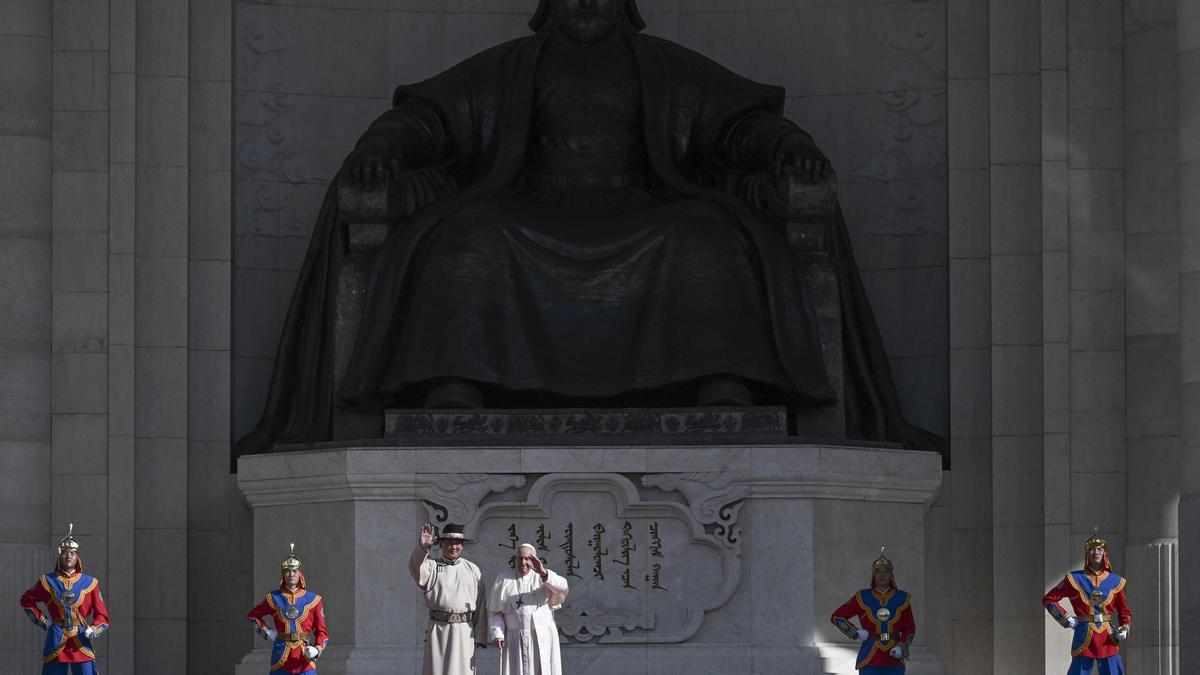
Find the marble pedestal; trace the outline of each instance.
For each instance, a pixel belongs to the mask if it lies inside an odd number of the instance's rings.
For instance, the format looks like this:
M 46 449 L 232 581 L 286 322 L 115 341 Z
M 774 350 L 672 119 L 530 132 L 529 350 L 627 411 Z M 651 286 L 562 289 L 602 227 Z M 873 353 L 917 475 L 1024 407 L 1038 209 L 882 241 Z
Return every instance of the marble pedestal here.
M 405 568 L 422 522 L 462 522 L 476 541 L 464 553 L 491 577 L 506 568 L 516 542 L 533 542 L 550 568 L 569 577 L 572 592 L 558 616 L 566 673 L 581 674 L 684 672 L 699 674 L 767 673 L 822 674 L 854 671 L 848 643 L 828 622 L 832 610 L 868 581 L 870 563 L 885 544 L 902 586 L 912 593 L 920 629 L 924 599 L 924 517 L 942 477 L 937 454 L 880 448 L 838 447 L 781 442 L 769 444 L 416 447 L 342 446 L 241 458 L 237 481 L 253 512 L 255 585 L 262 593 L 277 585 L 278 564 L 294 540 L 312 589 L 324 596 L 332 644 L 319 663 L 321 674 L 419 673 L 426 611 Z M 267 673 L 267 644 L 262 642 L 237 668 L 237 674 Z M 910 675 L 942 673 L 936 657 L 918 648 L 908 668 Z M 477 651 L 479 674 L 498 673 L 498 653 L 492 649 Z

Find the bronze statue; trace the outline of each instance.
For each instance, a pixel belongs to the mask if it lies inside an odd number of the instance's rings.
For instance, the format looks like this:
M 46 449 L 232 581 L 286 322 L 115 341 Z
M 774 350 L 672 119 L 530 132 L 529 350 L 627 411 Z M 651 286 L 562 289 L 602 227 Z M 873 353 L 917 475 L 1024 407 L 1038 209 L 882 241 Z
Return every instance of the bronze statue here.
M 266 409 L 257 429 L 239 442 L 238 453 L 267 450 L 275 443 L 328 440 L 331 405 L 374 411 L 386 406 L 508 406 L 527 402 L 606 406 L 641 401 L 707 405 L 770 402 L 813 408 L 842 396 L 830 386 L 806 282 L 782 232 L 728 186 L 747 173 L 795 174 L 807 182 L 827 179 L 831 166 L 809 135 L 782 116 L 784 90 L 752 82 L 677 44 L 646 35 L 634 0 L 542 0 L 530 24 L 535 34 L 491 48 L 424 82 L 397 88 L 392 107 L 369 127 L 343 165 L 342 179 L 362 189 L 398 184 L 406 219 L 391 231 L 379 252 L 353 350 L 337 392 L 331 379 L 331 293 L 341 252 L 335 182 L 326 198 L 284 328 Z M 857 438 L 895 441 L 930 448 L 937 440 L 903 421 L 880 340 L 839 217 L 833 246 L 842 298 L 847 434 Z

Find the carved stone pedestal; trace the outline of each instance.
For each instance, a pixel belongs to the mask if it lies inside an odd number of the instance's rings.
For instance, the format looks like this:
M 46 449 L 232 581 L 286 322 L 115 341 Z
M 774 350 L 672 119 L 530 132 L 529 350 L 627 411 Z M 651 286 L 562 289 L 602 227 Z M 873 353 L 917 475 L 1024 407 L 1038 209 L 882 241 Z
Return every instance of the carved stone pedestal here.
M 313 591 L 324 595 L 332 645 L 319 662 L 321 674 L 419 673 L 426 611 L 405 568 L 421 523 L 461 522 L 475 541 L 464 553 L 491 577 L 507 567 L 517 543 L 536 545 L 548 567 L 569 578 L 571 593 L 557 616 L 566 673 L 837 673 L 853 667 L 835 647 L 846 642 L 827 620 L 832 610 L 868 581 L 871 562 L 885 544 L 921 621 L 924 596 L 923 517 L 941 480 L 940 458 L 934 454 L 887 449 L 798 445 L 712 445 L 677 446 L 503 447 L 346 447 L 241 458 L 237 478 L 254 514 L 256 587 L 263 593 L 276 585 L 278 565 L 293 540 Z M 237 669 L 238 674 L 266 672 L 267 646 L 264 642 Z M 942 672 L 934 656 L 919 650 L 910 664 L 909 675 Z M 498 673 L 498 654 L 492 649 L 477 651 L 478 673 Z

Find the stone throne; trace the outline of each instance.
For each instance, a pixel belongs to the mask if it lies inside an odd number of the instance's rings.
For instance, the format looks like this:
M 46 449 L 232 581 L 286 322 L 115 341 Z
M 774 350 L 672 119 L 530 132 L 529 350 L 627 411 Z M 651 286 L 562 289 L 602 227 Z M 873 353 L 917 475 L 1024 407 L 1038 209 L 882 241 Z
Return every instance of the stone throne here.
M 789 411 L 792 420 L 784 420 L 782 432 L 790 425 L 800 437 L 836 439 L 846 438 L 841 292 L 832 252 L 833 229 L 837 223 L 838 198 L 836 176 L 832 171 L 827 179 L 808 184 L 792 173 L 777 178 L 765 172 L 738 172 L 728 176 L 724 187 L 784 231 L 807 283 L 817 319 L 825 368 L 838 399 L 833 405 Z M 403 221 L 415 214 L 396 183 L 376 189 L 360 189 L 343 175 L 338 184 L 338 209 L 343 249 L 342 265 L 338 275 L 336 299 L 333 392 L 339 389 L 357 335 L 375 256 L 393 227 L 403 227 Z M 332 425 L 333 441 L 386 436 L 390 427 L 381 414 L 359 412 L 334 407 Z

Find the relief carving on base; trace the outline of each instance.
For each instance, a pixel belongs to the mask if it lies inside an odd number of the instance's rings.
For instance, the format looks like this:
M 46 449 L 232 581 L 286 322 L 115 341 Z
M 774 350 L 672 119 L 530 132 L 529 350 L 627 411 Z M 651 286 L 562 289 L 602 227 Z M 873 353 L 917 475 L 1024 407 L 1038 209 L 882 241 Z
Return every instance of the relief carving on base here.
M 418 489 L 418 496 L 422 498 L 429 514 L 429 522 L 438 527 L 450 522 L 459 523 L 469 523 L 475 519 L 478 505 L 488 494 L 503 492 L 508 489 L 524 487 L 527 479 L 522 475 L 498 474 L 434 474 L 429 476 L 431 483 L 425 487 Z
M 503 569 L 521 542 L 533 544 L 548 567 L 567 578 L 572 590 L 556 617 L 561 634 L 572 641 L 606 643 L 676 643 L 688 641 L 699 629 L 706 614 L 728 603 L 741 579 L 741 531 L 736 521 L 747 490 L 716 474 L 662 474 L 643 476 L 642 485 L 678 495 L 680 500 L 645 499 L 635 482 L 620 474 L 561 474 L 542 475 L 531 485 L 524 499 L 496 498 L 473 509 L 467 506 L 478 495 L 482 500 L 494 486 L 475 480 L 463 481 L 474 490 L 470 497 L 447 483 L 425 501 L 432 517 L 453 520 L 458 512 L 467 514 L 467 534 L 476 540 L 467 555 L 484 569 Z

